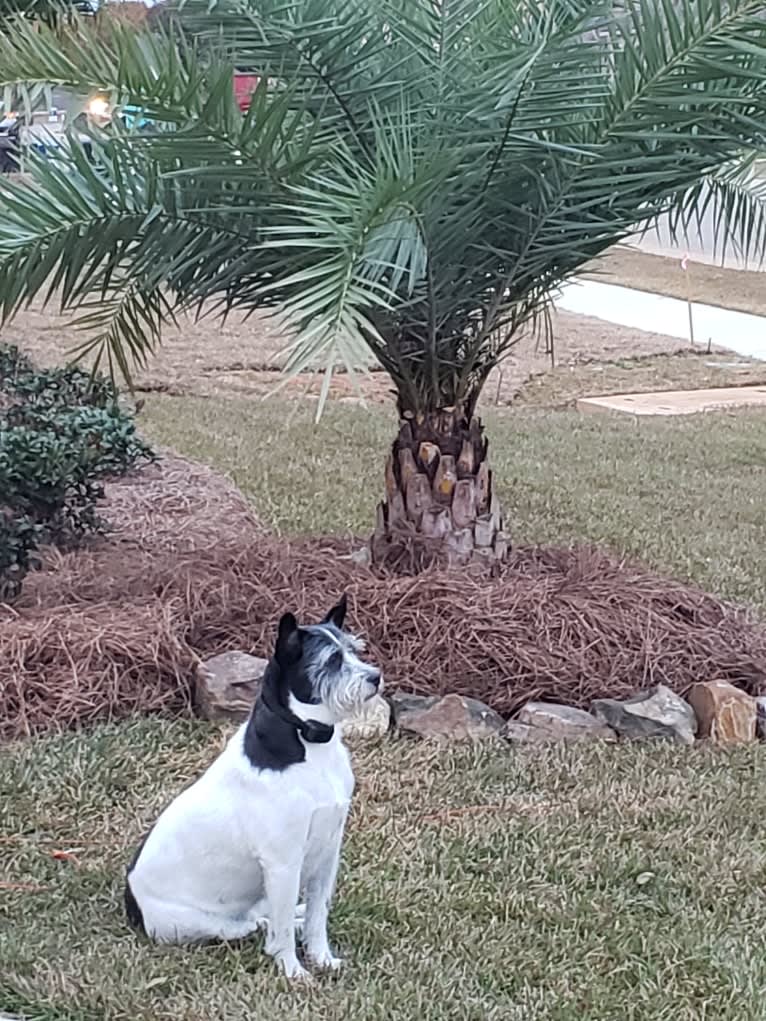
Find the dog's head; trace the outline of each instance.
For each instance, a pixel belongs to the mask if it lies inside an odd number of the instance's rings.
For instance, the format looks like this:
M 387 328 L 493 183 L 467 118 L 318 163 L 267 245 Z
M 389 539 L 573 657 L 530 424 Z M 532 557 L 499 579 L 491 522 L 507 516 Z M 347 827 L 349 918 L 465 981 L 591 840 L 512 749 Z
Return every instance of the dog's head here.
M 280 669 L 283 696 L 287 697 L 289 708 L 303 718 L 316 718 L 334 724 L 351 715 L 378 692 L 381 686 L 381 672 L 361 658 L 365 643 L 343 629 L 347 605 L 345 595 L 318 625 L 299 627 L 293 614 L 287 613 L 280 620 L 274 657 Z

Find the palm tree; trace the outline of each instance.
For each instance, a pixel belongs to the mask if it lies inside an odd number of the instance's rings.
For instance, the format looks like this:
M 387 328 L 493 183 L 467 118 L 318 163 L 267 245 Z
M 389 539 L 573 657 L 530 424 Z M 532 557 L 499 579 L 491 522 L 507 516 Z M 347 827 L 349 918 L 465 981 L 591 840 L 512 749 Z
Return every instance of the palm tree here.
M 75 143 L 57 159 L 32 162 L 33 186 L 3 184 L 0 226 L 0 302 L 6 319 L 39 291 L 52 296 L 91 331 L 82 349 L 126 376 L 159 344 L 163 322 L 183 308 L 273 309 L 290 331 L 286 373 L 324 365 L 321 408 L 334 365 L 353 369 L 372 355 L 393 381 L 400 422 L 388 462 L 372 551 L 384 558 L 403 535 L 421 537 L 451 558 L 502 557 L 508 544 L 476 405 L 488 376 L 526 329 L 547 329 L 551 295 L 559 284 L 647 219 L 668 212 L 679 228 L 710 204 L 746 248 L 765 246 L 766 197 L 744 172 L 764 143 L 766 29 L 759 0 L 627 0 L 622 5 L 576 0 L 223 0 L 185 0 L 158 29 L 136 33 L 116 26 L 105 39 L 85 19 L 35 31 L 24 23 L 0 41 L 0 83 L 45 81 L 85 92 L 98 88 L 147 112 L 156 129 L 139 136 L 118 128 L 94 138 L 95 163 Z M 233 69 L 256 70 L 263 76 L 247 114 L 238 111 L 231 84 Z

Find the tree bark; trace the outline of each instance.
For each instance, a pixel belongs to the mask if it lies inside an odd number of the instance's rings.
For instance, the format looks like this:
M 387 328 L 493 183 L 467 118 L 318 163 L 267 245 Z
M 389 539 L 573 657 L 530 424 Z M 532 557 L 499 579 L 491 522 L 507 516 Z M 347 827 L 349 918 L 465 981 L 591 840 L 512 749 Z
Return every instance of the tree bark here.
M 375 532 L 371 544 L 372 562 L 393 567 L 417 569 L 435 561 L 452 565 L 474 562 L 496 564 L 506 557 L 509 543 L 487 459 L 488 444 L 480 420 L 458 408 L 445 408 L 427 415 L 415 415 L 405 412 L 386 464 L 385 475 L 386 498 L 378 506 Z

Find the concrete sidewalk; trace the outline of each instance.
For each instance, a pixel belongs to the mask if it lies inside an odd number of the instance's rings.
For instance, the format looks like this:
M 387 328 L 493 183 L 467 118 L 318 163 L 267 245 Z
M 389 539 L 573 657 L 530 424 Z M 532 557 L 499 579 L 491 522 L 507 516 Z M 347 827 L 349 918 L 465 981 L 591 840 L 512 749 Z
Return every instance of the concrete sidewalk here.
M 688 305 L 683 300 L 589 280 L 583 280 L 564 285 L 554 300 L 555 306 L 563 310 L 593 317 L 615 324 L 670 336 L 689 341 L 690 335 Z M 715 346 L 733 351 L 739 355 L 766 361 L 766 317 L 759 316 L 694 302 L 692 306 L 695 345 L 704 350 L 710 342 Z M 766 286 L 766 279 L 755 274 L 756 280 L 763 279 Z

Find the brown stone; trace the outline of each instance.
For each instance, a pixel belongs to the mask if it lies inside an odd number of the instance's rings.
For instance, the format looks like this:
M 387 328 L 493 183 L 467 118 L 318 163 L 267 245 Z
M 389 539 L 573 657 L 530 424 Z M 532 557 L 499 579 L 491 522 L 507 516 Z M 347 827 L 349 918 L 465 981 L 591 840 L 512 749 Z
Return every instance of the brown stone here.
M 261 681 L 269 661 L 238 651 L 233 651 L 220 654 L 200 663 L 197 668 L 195 680 L 195 703 L 198 715 L 207 720 L 218 721 L 243 722 L 248 716 L 259 692 Z
M 500 736 L 504 723 L 502 717 L 480 701 L 455 694 L 450 694 L 436 699 L 429 705 L 406 709 L 395 714 L 398 729 L 429 739 L 474 740 Z
M 591 740 L 598 739 L 610 741 L 616 741 L 616 733 L 612 728 L 584 710 L 560 704 L 539 702 L 530 702 L 523 707 L 517 722 L 547 731 L 556 740 Z
M 391 706 L 393 719 L 395 726 L 399 726 L 408 713 L 428 709 L 439 701 L 439 696 L 425 696 L 398 690 L 386 695 Z
M 757 707 L 755 700 L 742 690 L 724 681 L 711 681 L 694 684 L 687 698 L 697 717 L 699 737 L 708 738 L 720 744 L 727 744 L 749 742 L 756 739 Z

